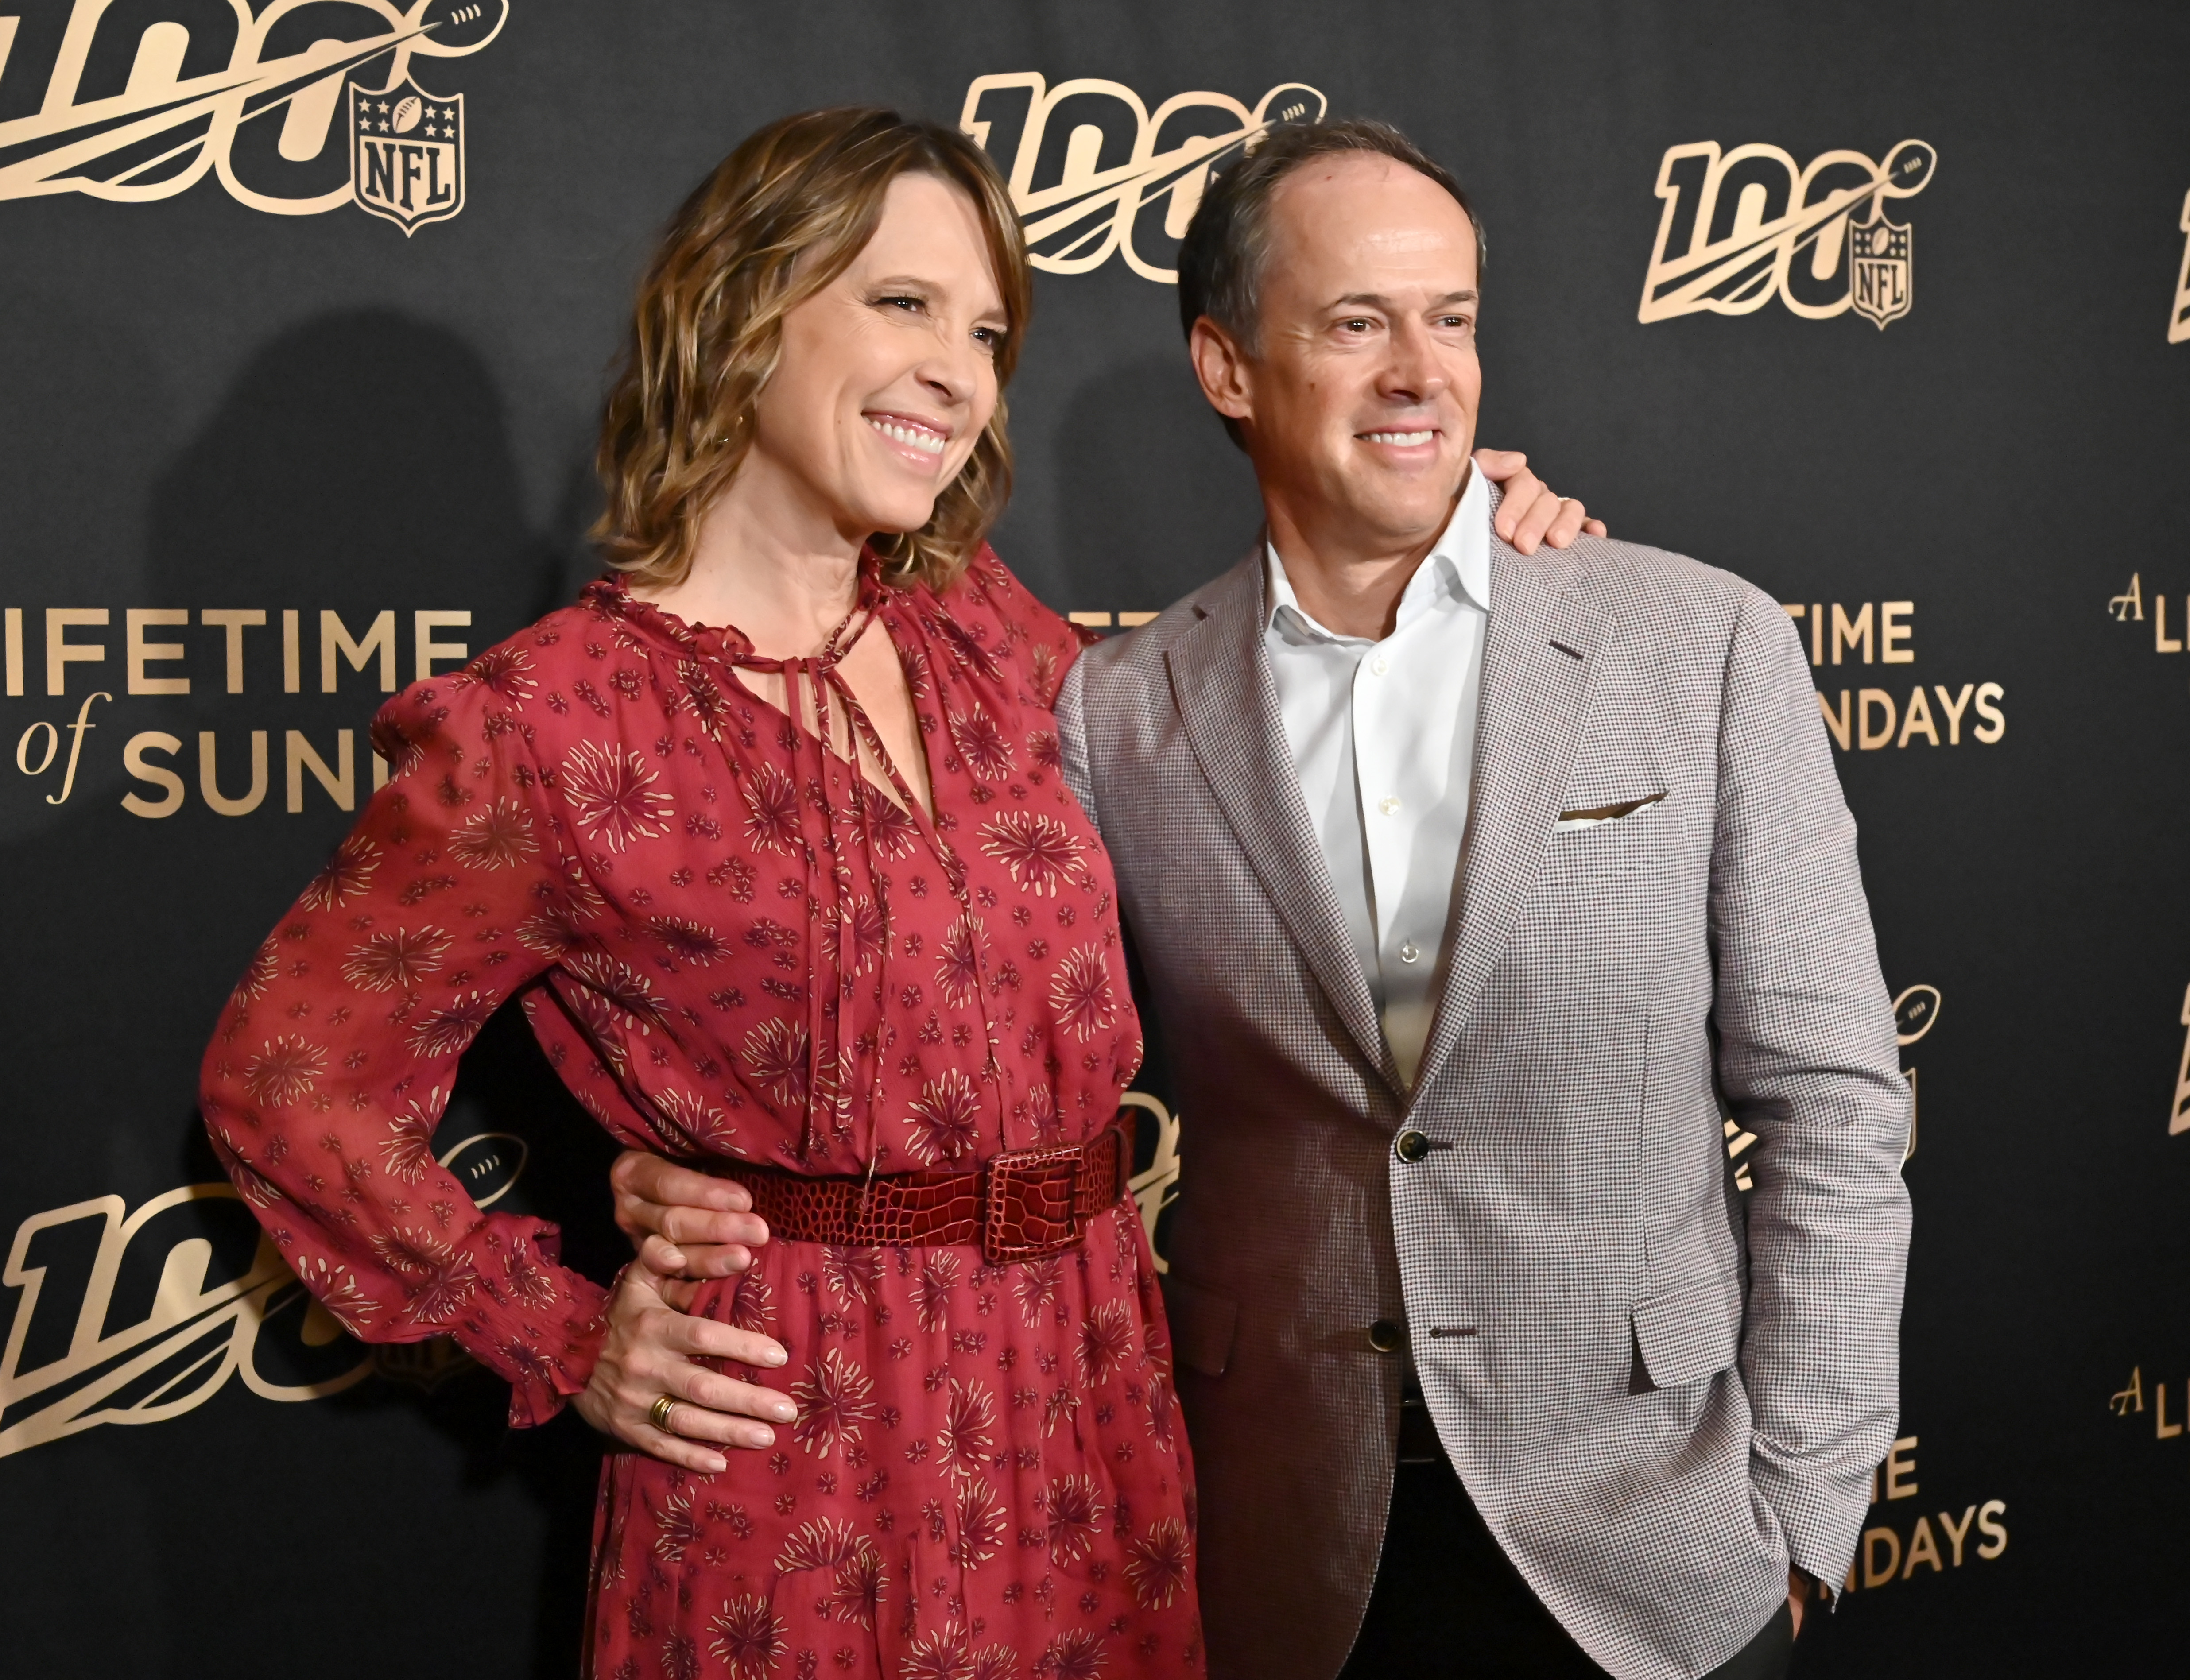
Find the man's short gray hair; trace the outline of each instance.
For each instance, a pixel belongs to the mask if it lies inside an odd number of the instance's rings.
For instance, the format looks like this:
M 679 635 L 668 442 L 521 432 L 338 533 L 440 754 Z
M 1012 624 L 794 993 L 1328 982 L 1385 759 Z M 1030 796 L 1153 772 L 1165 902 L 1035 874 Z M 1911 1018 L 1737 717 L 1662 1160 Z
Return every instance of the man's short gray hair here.
M 1204 192 L 1184 238 L 1178 258 L 1178 297 L 1183 326 L 1189 334 L 1195 321 L 1206 315 L 1252 354 L 1258 344 L 1259 284 L 1270 244 L 1268 206 L 1275 188 L 1290 173 L 1317 158 L 1348 154 L 1380 154 L 1414 169 L 1447 190 L 1469 219 L 1476 242 L 1479 275 L 1484 254 L 1484 231 L 1466 194 L 1454 176 L 1392 126 L 1374 120 L 1353 118 L 1309 124 L 1280 124 L 1268 130 L 1257 147 L 1215 175 Z

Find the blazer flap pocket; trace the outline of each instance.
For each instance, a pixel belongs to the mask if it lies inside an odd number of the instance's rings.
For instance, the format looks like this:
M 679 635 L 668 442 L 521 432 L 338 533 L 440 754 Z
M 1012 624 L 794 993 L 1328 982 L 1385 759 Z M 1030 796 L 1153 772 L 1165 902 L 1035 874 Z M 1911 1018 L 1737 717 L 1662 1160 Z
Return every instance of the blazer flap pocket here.
M 1636 1341 L 1652 1384 L 1661 1388 L 1675 1388 L 1704 1379 L 1731 1367 L 1738 1359 L 1743 1304 L 1738 1274 L 1730 1274 L 1654 1297 L 1636 1306 L 1632 1320 Z
M 1236 1332 L 1238 1312 L 1236 1303 L 1228 1297 L 1184 1281 L 1175 1271 L 1161 1277 L 1161 1288 L 1176 1355 L 1179 1364 L 1208 1376 L 1221 1376 L 1227 1369 Z

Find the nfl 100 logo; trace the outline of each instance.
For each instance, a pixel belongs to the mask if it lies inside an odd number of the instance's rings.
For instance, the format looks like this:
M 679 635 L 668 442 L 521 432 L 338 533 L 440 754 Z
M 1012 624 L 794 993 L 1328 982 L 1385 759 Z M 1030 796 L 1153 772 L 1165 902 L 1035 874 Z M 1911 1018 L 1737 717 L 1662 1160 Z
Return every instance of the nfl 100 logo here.
M 445 81 L 445 60 L 467 58 L 495 41 L 508 14 L 508 0 L 59 0 L 45 8 L 36 28 L 18 30 L 17 8 L 0 0 L 0 74 L 15 94 L 0 104 L 0 201 L 70 193 L 121 204 L 167 200 L 212 176 L 240 204 L 279 216 L 317 215 L 351 203 L 410 232 L 459 213 L 466 197 L 462 99 L 428 92 L 412 76 L 431 60 L 430 81 Z
M 1039 71 L 984 74 L 970 83 L 962 111 L 960 128 L 990 154 L 1007 178 L 1034 268 L 1054 274 L 1087 274 L 1118 254 L 1133 272 L 1160 284 L 1175 283 L 1177 251 L 1211 174 L 1278 124 L 1320 121 L 1327 107 L 1324 94 L 1303 83 L 1282 83 L 1268 90 L 1253 107 L 1221 91 L 1174 94 L 1150 111 L 1134 89 L 1100 78 L 1075 78 L 1051 86 Z
M 351 84 L 349 89 L 352 186 L 357 207 L 395 224 L 409 236 L 422 224 L 456 216 L 465 202 L 462 96 L 434 96 L 407 79 L 376 92 Z
M 1803 166 L 1780 146 L 1752 142 L 1727 150 L 1711 141 L 1673 145 L 1661 157 L 1655 191 L 1663 206 L 1637 319 L 1647 324 L 1699 313 L 1746 315 L 1777 298 L 1797 317 L 1822 321 L 1850 311 L 1881 328 L 1909 313 L 1912 304 L 1912 230 L 1886 214 L 1887 205 L 1921 194 L 1937 170 L 1937 150 L 1921 140 L 1908 139 L 1876 161 L 1861 151 L 1838 150 L 1820 153 Z

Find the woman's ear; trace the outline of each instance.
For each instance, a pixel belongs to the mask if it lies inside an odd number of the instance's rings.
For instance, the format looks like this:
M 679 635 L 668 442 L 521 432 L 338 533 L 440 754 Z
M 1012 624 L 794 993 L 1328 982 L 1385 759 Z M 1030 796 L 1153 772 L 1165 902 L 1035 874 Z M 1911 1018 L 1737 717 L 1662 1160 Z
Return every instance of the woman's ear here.
M 1249 357 L 1228 332 L 1206 315 L 1194 322 L 1189 336 L 1189 355 L 1206 398 L 1219 414 L 1235 423 L 1249 420 L 1252 411 L 1252 366 Z

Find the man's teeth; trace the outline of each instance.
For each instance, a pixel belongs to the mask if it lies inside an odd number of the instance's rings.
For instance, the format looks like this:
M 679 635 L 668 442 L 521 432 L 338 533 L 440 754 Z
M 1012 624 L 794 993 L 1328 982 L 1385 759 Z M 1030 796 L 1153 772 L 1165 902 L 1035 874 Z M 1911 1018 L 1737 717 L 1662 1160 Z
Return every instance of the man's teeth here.
M 922 429 L 910 428 L 870 417 L 869 423 L 887 436 L 931 455 L 939 455 L 945 448 L 946 440 L 939 434 Z
M 1389 431 L 1368 433 L 1363 434 L 1370 442 L 1401 446 L 1414 446 L 1427 442 L 1434 434 L 1433 430 L 1424 429 L 1416 431 L 1399 432 Z

